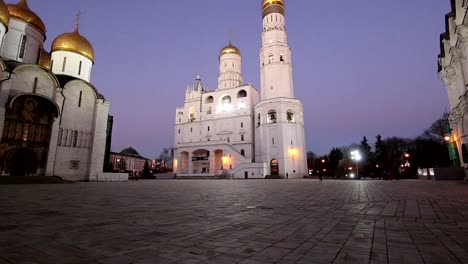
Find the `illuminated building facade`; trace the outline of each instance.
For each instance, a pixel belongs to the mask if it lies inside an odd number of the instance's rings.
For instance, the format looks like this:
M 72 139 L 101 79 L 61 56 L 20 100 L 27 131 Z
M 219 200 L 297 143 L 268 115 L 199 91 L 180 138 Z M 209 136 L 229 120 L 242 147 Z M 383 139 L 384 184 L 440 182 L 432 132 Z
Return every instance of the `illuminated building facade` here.
M 6 4 L 0 0 L 0 46 L 1 50 L 0 67 L 0 130 L 2 134 L 0 144 L 0 175 L 21 176 L 59 176 L 71 180 L 97 180 L 103 171 L 109 103 L 90 82 L 95 55 L 91 43 L 79 33 L 79 22 L 73 32 L 63 34 L 54 39 L 50 53 L 45 50 L 46 28 L 40 17 L 30 9 L 26 0 L 21 0 L 16 4 Z
M 209 91 L 203 86 L 199 75 L 194 85 L 187 88 L 184 106 L 176 109 L 175 126 L 174 171 L 179 175 L 195 176 L 202 175 L 229 175 L 235 178 L 263 178 L 267 176 L 294 178 L 302 178 L 307 172 L 303 110 L 301 102 L 294 98 L 294 93 L 291 58 L 291 52 L 288 46 L 285 22 L 285 0 L 264 0 L 262 4 L 263 20 L 262 47 L 260 51 L 261 101 L 258 92 L 251 84 L 244 84 L 242 73 L 242 59 L 240 50 L 231 43 L 220 51 L 220 71 L 217 90 Z

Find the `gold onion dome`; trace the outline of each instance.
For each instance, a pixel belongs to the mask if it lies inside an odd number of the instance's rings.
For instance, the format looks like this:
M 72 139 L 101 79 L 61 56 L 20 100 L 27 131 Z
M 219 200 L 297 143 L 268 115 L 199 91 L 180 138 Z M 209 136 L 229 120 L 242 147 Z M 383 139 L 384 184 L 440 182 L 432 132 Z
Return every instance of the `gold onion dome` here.
M 40 31 L 45 37 L 46 33 L 46 28 L 43 22 L 39 16 L 29 9 L 28 5 L 26 0 L 21 0 L 16 4 L 8 4 L 7 6 L 9 13 L 12 18 L 15 18 L 23 21 L 31 25 Z
M 93 61 L 94 61 L 95 55 L 93 47 L 87 39 L 81 36 L 77 28 L 74 32 L 69 33 L 65 33 L 59 36 L 53 41 L 51 50 L 52 52 L 57 51 L 68 51 L 77 53 L 86 57 Z
M 236 54 L 241 55 L 241 53 L 239 49 L 231 44 L 230 42 L 229 45 L 225 47 L 221 50 L 220 55 L 229 54 Z
M 5 4 L 3 0 L 0 0 L 0 22 L 4 24 L 8 30 L 8 27 L 10 18 L 10 16 L 7 5 Z
M 51 55 L 45 50 L 43 48 L 40 56 L 39 65 L 40 65 L 50 70 L 51 59 Z
M 262 8 L 263 17 L 265 17 L 270 14 L 278 13 L 284 15 L 285 13 L 285 0 L 263 0 L 263 5 L 262 3 L 263 10 Z
M 264 9 L 270 6 L 275 5 L 279 5 L 283 7 L 285 7 L 285 1 L 283 0 L 263 0 L 263 9 Z

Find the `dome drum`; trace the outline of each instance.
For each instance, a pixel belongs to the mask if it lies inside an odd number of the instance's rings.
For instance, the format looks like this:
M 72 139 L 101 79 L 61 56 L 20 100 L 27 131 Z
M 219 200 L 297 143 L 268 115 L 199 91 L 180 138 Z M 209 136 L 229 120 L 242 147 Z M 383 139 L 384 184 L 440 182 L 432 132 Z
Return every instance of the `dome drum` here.
M 267 16 L 267 15 L 275 13 L 279 13 L 283 15 L 285 15 L 285 4 L 284 0 L 264 0 L 263 3 L 262 7 L 263 13 L 263 17 Z
M 29 9 L 28 5 L 26 0 L 21 0 L 16 4 L 8 4 L 7 6 L 9 13 L 10 17 L 13 18 L 23 21 L 32 26 L 41 32 L 41 33 L 45 38 L 46 32 L 46 28 L 43 22 L 39 16 Z
M 52 46 L 52 52 L 57 51 L 68 51 L 76 53 L 88 58 L 92 61 L 94 61 L 95 55 L 93 47 L 88 40 L 79 34 L 78 30 L 77 28 L 74 32 L 70 33 L 65 33 L 59 36 L 53 41 Z
M 8 31 L 9 20 L 10 22 L 10 16 L 7 5 L 3 2 L 5 1 L 0 1 L 0 21 L 3 25 L 7 26 L 6 27 Z

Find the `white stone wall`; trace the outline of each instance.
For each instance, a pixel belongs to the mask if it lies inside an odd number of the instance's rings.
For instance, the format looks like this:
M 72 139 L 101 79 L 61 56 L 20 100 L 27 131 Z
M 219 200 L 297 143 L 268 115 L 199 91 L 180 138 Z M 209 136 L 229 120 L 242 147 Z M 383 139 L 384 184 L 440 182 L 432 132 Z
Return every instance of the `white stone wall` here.
M 452 138 L 458 149 L 461 161 L 463 164 L 462 145 L 468 143 L 468 98 L 467 94 L 468 72 L 468 34 L 467 11 L 466 4 L 461 0 L 457 0 L 452 3 L 452 15 L 447 15 L 446 18 L 447 31 L 441 37 L 441 54 L 438 61 L 440 68 L 439 74 L 446 87 L 449 101 L 451 109 L 450 118 L 452 129 Z
M 51 53 L 51 71 L 55 74 L 67 75 L 81 79 L 90 82 L 93 64 L 93 62 L 88 58 L 77 53 L 72 52 L 68 51 L 55 51 Z
M 98 98 L 95 90 L 86 82 L 79 80 L 74 80 L 67 83 L 63 89 L 64 101 L 60 126 L 56 142 L 57 147 L 54 174 L 68 179 L 77 180 L 89 180 L 89 177 L 95 177 L 103 171 L 103 162 L 105 147 L 107 121 L 109 105 Z M 78 168 L 73 168 L 72 163 L 79 163 Z M 81 105 L 80 102 L 80 93 L 81 95 Z
M 9 30 L 6 35 L 3 44 L 1 53 L 3 58 L 9 59 L 25 63 L 33 64 L 37 64 L 40 53 L 40 49 L 42 49 L 45 40 L 45 36 L 38 30 L 34 27 L 23 21 L 15 18 L 11 18 L 9 24 Z M 21 44 L 23 36 L 26 36 L 26 43 L 24 57 L 20 58 L 20 54 Z
M 301 178 L 307 173 L 306 158 L 306 144 L 305 140 L 303 110 L 302 105 L 298 100 L 292 99 L 276 99 L 263 101 L 255 109 L 256 122 L 255 145 L 256 161 L 269 164 L 274 159 L 279 160 L 279 173 L 283 176 L 289 175 L 289 178 Z M 269 121 L 268 113 L 273 110 L 276 112 L 277 118 L 276 122 Z M 287 112 L 293 113 L 293 120 L 290 122 L 287 118 Z M 260 113 L 260 125 L 258 125 L 258 117 Z

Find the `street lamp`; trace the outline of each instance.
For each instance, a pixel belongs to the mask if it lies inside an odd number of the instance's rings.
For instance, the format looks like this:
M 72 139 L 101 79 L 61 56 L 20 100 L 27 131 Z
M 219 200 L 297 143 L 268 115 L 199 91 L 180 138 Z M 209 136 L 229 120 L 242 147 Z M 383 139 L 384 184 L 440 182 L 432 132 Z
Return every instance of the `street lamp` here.
M 351 152 L 351 159 L 355 161 L 356 165 L 356 174 L 358 178 L 359 176 L 358 162 L 362 159 L 362 157 L 359 151 L 357 150 L 355 150 Z

